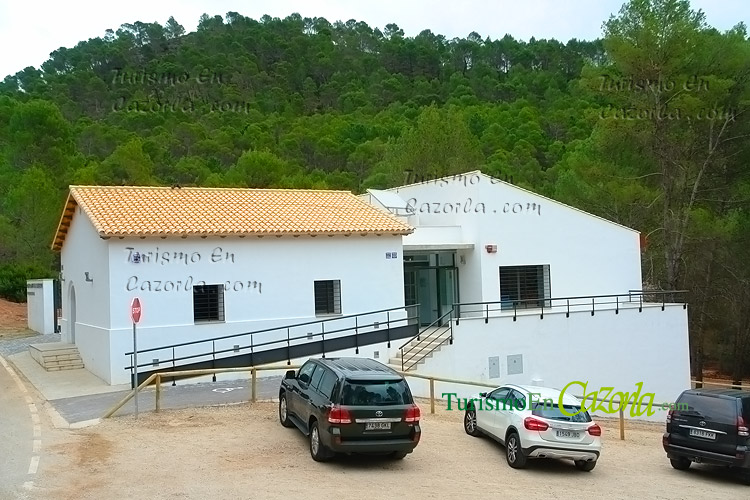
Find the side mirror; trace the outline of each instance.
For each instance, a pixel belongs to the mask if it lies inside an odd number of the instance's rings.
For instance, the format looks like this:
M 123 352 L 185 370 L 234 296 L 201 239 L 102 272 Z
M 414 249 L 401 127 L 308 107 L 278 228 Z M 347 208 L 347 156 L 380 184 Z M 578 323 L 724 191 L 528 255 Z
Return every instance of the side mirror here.
M 290 370 L 286 371 L 284 378 L 287 379 L 295 379 L 296 377 L 295 371 L 293 370 Z
M 488 394 L 487 392 L 482 392 L 478 394 L 480 395 L 478 396 L 485 398 L 489 395 Z

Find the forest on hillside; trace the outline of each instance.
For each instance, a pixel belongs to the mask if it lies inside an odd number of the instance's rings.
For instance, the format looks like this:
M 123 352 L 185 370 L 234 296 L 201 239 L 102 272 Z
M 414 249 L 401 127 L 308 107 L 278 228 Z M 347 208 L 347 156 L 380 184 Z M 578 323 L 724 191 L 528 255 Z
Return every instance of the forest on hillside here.
M 603 24 L 602 39 L 587 41 L 493 39 L 474 32 L 452 40 L 427 29 L 410 38 L 394 23 L 381 30 L 355 20 L 331 22 L 322 18 L 248 18 L 236 12 L 202 17 L 196 32 L 188 33 L 173 17 L 163 24 L 134 22 L 69 48 L 60 48 L 39 68 L 29 67 L 0 81 L 0 295 L 23 301 L 26 276 L 56 275 L 58 264 L 50 246 L 69 184 L 221 186 L 347 189 L 355 193 L 477 169 L 641 231 L 648 244 L 643 256 L 644 288 L 688 291 L 693 374 L 711 364 L 737 378 L 750 373 L 750 40 L 743 23 L 724 33 L 712 28 L 687 0 L 631 0 Z

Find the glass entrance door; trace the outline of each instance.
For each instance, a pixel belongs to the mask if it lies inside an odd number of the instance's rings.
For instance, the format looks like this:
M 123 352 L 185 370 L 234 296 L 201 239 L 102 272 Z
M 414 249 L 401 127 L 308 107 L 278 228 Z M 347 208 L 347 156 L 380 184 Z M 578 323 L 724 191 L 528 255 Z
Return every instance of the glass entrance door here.
M 456 301 L 456 292 L 457 288 L 456 277 L 456 268 L 438 268 L 438 293 L 440 306 L 438 318 L 446 314 L 452 309 L 453 305 Z M 441 325 L 446 323 L 451 320 L 448 316 L 441 321 Z
M 422 326 L 430 325 L 443 315 L 449 312 L 458 298 L 458 279 L 453 253 L 410 255 L 404 257 L 405 267 L 404 271 L 405 301 L 406 305 L 420 304 L 419 308 L 420 322 Z M 450 320 L 447 318 L 440 323 L 445 323 Z
M 438 289 L 437 285 L 438 277 L 437 269 L 433 268 L 418 269 L 418 295 L 420 303 L 420 316 L 422 325 L 425 326 L 429 325 L 439 317 L 438 293 Z

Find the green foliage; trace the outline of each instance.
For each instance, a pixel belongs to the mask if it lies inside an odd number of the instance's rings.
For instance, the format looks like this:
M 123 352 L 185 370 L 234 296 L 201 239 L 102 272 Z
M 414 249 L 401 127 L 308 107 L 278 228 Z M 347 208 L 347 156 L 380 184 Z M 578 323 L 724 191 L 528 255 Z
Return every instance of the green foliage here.
M 17 262 L 33 263 L 49 268 L 54 260 L 49 250 L 52 235 L 58 223 L 64 197 L 59 187 L 55 185 L 51 177 L 43 168 L 34 166 L 18 176 L 3 201 L 3 218 L 0 222 L 0 234 L 5 233 L 8 237 L 5 250 Z
M 477 33 L 451 40 L 427 30 L 410 38 L 394 23 L 381 30 L 353 20 L 345 22 L 300 17 L 249 19 L 235 12 L 201 16 L 197 31 L 189 34 L 172 16 L 165 24 L 134 22 L 69 48 L 56 49 L 40 69 L 30 67 L 0 82 L 0 261 L 50 268 L 55 258 L 49 249 L 69 184 L 224 186 L 276 188 L 343 189 L 358 192 L 478 169 L 641 231 L 649 239 L 643 260 L 644 281 L 657 287 L 690 289 L 692 362 L 722 358 L 750 359 L 750 203 L 750 41 L 743 23 L 724 34 L 708 27 L 702 12 L 691 10 L 688 0 L 630 0 L 603 25 L 604 39 L 591 41 L 484 39 Z M 725 364 L 741 371 L 747 364 L 724 359 Z
M 0 298 L 16 302 L 25 302 L 27 297 L 27 280 L 34 279 L 38 279 L 51 278 L 55 277 L 53 272 L 42 266 L 34 265 L 4 264 L 0 266 Z

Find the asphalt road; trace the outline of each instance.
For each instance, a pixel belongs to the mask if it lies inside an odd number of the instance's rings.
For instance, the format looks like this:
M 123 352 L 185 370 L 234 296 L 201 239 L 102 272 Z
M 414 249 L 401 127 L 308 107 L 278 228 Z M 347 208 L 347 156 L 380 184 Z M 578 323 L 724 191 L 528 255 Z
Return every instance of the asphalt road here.
M 243 403 L 251 400 L 250 380 L 246 379 L 240 380 L 197 383 L 178 381 L 174 387 L 169 383 L 162 384 L 161 409 L 176 409 L 193 407 Z M 100 418 L 127 395 L 129 391 L 118 392 L 53 400 L 50 402 L 61 416 L 71 424 Z M 282 376 L 257 378 L 257 400 L 277 398 Z M 138 412 L 151 412 L 155 410 L 155 390 L 150 388 L 139 393 L 138 402 Z M 132 399 L 115 414 L 114 417 L 135 414 L 135 403 Z
M 33 448 L 33 427 L 29 405 L 26 401 L 16 382 L 4 365 L 0 363 L 0 499 L 17 499 L 26 498 L 26 493 L 23 486 L 30 478 L 29 471 Z

